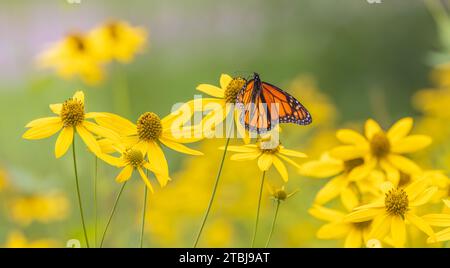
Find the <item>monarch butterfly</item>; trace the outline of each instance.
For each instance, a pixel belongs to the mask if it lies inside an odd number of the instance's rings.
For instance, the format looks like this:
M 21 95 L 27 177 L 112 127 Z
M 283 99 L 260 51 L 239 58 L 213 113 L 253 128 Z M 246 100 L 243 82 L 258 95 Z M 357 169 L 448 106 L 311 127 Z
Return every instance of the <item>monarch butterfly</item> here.
M 289 94 L 281 89 L 271 84 L 262 81 L 257 73 L 254 73 L 253 78 L 247 82 L 238 94 L 236 100 L 237 106 L 241 111 L 240 120 L 247 130 L 254 132 L 261 133 L 267 132 L 278 123 L 293 123 L 301 125 L 309 125 L 312 121 L 312 117 L 308 111 L 299 101 Z

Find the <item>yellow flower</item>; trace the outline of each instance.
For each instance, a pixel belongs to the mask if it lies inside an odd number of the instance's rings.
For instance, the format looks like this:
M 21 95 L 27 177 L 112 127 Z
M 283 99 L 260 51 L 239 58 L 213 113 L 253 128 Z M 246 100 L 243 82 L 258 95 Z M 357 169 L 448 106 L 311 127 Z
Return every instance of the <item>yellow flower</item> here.
M 379 165 L 386 173 L 388 179 L 396 185 L 400 178 L 399 171 L 409 174 L 421 173 L 421 169 L 411 160 L 402 155 L 418 151 L 428 146 L 431 142 L 431 138 L 424 135 L 408 135 L 412 128 L 413 124 L 413 119 L 409 117 L 401 119 L 397 122 L 385 133 L 378 124 L 378 123 L 371 119 L 367 120 L 365 126 L 365 137 L 355 131 L 348 129 L 339 130 L 336 135 L 339 140 L 347 145 L 339 146 L 331 150 L 330 154 L 334 157 L 344 160 L 348 160 L 360 158 L 364 159 L 365 168 L 371 170 Z
M 432 226 L 443 227 L 448 227 L 436 233 L 435 234 L 435 239 L 431 237 L 427 239 L 427 243 L 433 243 L 437 242 L 450 241 L 450 214 L 428 214 L 424 216 L 423 217 L 423 218 L 426 222 Z M 444 199 L 443 202 L 444 202 L 446 207 L 450 209 L 450 199 Z
M 116 157 L 109 155 L 103 154 L 98 157 L 111 165 L 121 168 L 123 168 L 116 178 L 117 183 L 122 183 L 130 179 L 132 175 L 133 171 L 138 171 L 142 179 L 149 189 L 153 192 L 153 188 L 147 176 L 144 171 L 146 169 L 152 171 L 156 176 L 161 186 L 164 187 L 170 179 L 164 172 L 161 168 L 162 165 L 160 159 L 154 159 L 154 161 L 145 161 L 145 153 L 142 148 L 127 148 L 124 146 L 119 144 L 115 146 L 117 152 L 118 152 L 122 155 L 120 157 Z M 150 160 L 154 158 L 153 156 L 150 156 Z
M 141 115 L 135 124 L 124 118 L 114 114 L 108 113 L 102 113 L 102 117 L 96 117 L 95 120 L 99 125 L 112 130 L 120 135 L 122 141 L 126 148 L 133 148 L 142 152 L 144 156 L 148 155 L 148 161 L 153 167 L 157 167 L 157 176 L 162 176 L 162 180 L 169 178 L 168 164 L 162 149 L 160 143 L 176 151 L 187 154 L 194 155 L 202 155 L 202 153 L 196 150 L 187 147 L 182 143 L 193 143 L 203 138 L 195 134 L 191 128 L 184 128 L 181 124 L 177 124 L 179 118 L 179 114 L 176 110 L 175 112 L 161 119 L 155 113 L 147 112 Z
M 7 248 L 54 248 L 58 246 L 57 242 L 49 239 L 42 239 L 38 240 L 30 241 L 26 238 L 22 232 L 18 231 L 13 231 L 8 234 L 5 246 Z
M 345 239 L 344 246 L 347 248 L 359 248 L 365 246 L 368 241 L 370 228 L 372 221 L 370 220 L 359 222 L 347 222 L 344 220 L 346 213 L 338 210 L 331 209 L 318 205 L 314 205 L 308 212 L 313 216 L 318 219 L 328 222 L 319 229 L 316 234 L 319 239 Z
M 203 132 L 209 135 L 208 133 L 214 132 L 216 126 L 231 116 L 232 122 L 234 122 L 238 133 L 244 140 L 247 145 L 250 141 L 250 137 L 248 133 L 240 122 L 240 109 L 235 107 L 237 95 L 246 84 L 246 80 L 240 77 L 233 78 L 227 74 L 222 74 L 220 78 L 220 87 L 208 84 L 201 84 L 197 86 L 197 90 L 216 98 L 206 98 L 202 100 L 204 106 L 202 110 L 208 110 L 208 106 L 212 110 L 203 120 Z M 211 103 L 216 104 L 214 107 Z
M 70 34 L 60 41 L 53 44 L 46 50 L 37 56 L 37 62 L 40 67 L 54 69 L 63 79 L 70 79 L 78 75 L 85 83 L 91 84 L 95 84 L 101 81 L 104 75 L 102 68 L 99 62 L 99 56 L 90 37 L 79 33 L 74 34 Z
M 433 89 L 424 89 L 417 92 L 413 97 L 413 103 L 417 110 L 418 110 L 425 114 L 425 115 L 439 118 L 450 119 L 450 112 L 448 106 L 450 103 L 450 88 L 446 87 L 447 88 Z
M 145 29 L 140 27 L 134 27 L 123 21 L 111 21 L 95 28 L 88 34 L 92 38 L 92 42 L 99 54 L 102 60 L 106 61 L 113 60 L 117 60 L 124 63 L 130 62 L 137 53 L 142 51 L 147 42 L 147 33 Z
M 51 104 L 50 109 L 58 116 L 37 119 L 30 122 L 25 126 L 29 128 L 23 135 L 24 139 L 34 140 L 47 138 L 61 130 L 55 145 L 55 154 L 56 158 L 63 156 L 67 151 L 72 143 L 74 138 L 74 132 L 78 133 L 81 138 L 87 146 L 94 154 L 99 155 L 101 150 L 93 134 L 115 140 L 119 138 L 114 132 L 85 119 L 92 119 L 103 115 L 96 113 L 85 113 L 85 108 L 84 93 L 81 91 L 77 91 L 74 96 L 63 103 L 55 104 Z
M 405 188 L 394 188 L 391 183 L 384 184 L 385 196 L 369 204 L 358 207 L 352 212 L 345 217 L 345 221 L 354 223 L 365 222 L 373 219 L 372 228 L 368 238 L 374 238 L 382 240 L 390 234 L 394 247 L 404 247 L 406 242 L 406 229 L 405 224 L 408 223 L 413 225 L 431 237 L 434 237 L 434 233 L 429 224 L 422 218 L 415 214 L 414 208 L 427 204 L 437 190 L 434 186 L 430 187 L 423 179 L 410 184 Z
M 314 202 L 320 206 L 339 196 L 343 205 L 350 210 L 359 205 L 362 197 L 366 198 L 379 195 L 379 185 L 385 181 L 385 176 L 380 172 L 376 170 L 370 170 L 362 158 L 358 158 L 347 160 L 333 159 L 328 153 L 324 153 L 319 160 L 310 161 L 303 164 L 299 170 L 302 175 L 318 178 L 327 178 L 332 177 L 319 191 L 316 196 Z
M 67 218 L 69 210 L 69 202 L 65 195 L 58 193 L 52 193 L 44 195 L 37 195 L 17 198 L 13 200 L 9 206 L 9 210 L 12 220 L 23 225 L 28 225 L 35 221 L 46 223 L 54 221 L 59 221 Z
M 228 151 L 232 152 L 236 152 L 236 154 L 232 155 L 230 159 L 232 160 L 239 161 L 257 160 L 257 165 L 261 171 L 268 171 L 273 164 L 285 182 L 289 181 L 288 180 L 288 173 L 285 165 L 282 160 L 290 164 L 299 170 L 300 166 L 296 162 L 288 157 L 307 158 L 306 154 L 292 150 L 286 148 L 280 144 L 276 146 L 266 146 L 261 141 L 256 144 L 249 144 L 241 146 L 228 146 Z M 224 147 L 220 147 L 220 149 L 224 150 Z

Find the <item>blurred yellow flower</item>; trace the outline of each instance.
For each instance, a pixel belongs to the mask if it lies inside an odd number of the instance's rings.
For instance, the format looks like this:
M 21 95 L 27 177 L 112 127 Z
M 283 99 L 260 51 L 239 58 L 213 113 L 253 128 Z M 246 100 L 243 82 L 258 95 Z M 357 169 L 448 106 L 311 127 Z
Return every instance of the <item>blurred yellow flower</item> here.
M 199 84 L 196 89 L 215 98 L 208 98 L 202 99 L 203 103 L 202 110 L 208 110 L 208 105 L 211 110 L 205 117 L 202 124 L 205 135 L 210 135 L 210 133 L 214 132 L 216 126 L 224 121 L 230 116 L 232 117 L 239 135 L 242 137 L 245 143 L 250 143 L 250 134 L 248 133 L 240 122 L 240 110 L 235 107 L 237 95 L 243 88 L 246 84 L 246 79 L 239 77 L 232 78 L 229 74 L 222 74 L 220 78 L 220 87 L 208 84 Z M 214 102 L 217 106 L 209 105 Z
M 319 239 L 345 239 L 344 247 L 349 248 L 357 248 L 364 247 L 367 243 L 369 238 L 370 226 L 373 220 L 369 220 L 360 222 L 346 222 L 344 219 L 347 213 L 317 205 L 312 205 L 314 206 L 307 211 L 313 216 L 318 219 L 328 222 L 328 223 L 320 227 L 316 234 Z
M 0 192 L 6 189 L 9 185 L 9 179 L 8 174 L 5 169 L 3 169 L 0 165 Z
M 56 241 L 49 239 L 42 239 L 31 241 L 30 241 L 26 238 L 22 232 L 18 231 L 13 231 L 8 234 L 5 245 L 3 245 L 7 248 L 54 248 L 58 246 L 58 244 Z
M 279 201 L 284 201 L 296 194 L 299 191 L 297 190 L 296 190 L 290 193 L 286 192 L 285 187 L 285 186 L 280 187 L 282 188 L 276 188 L 272 186 L 269 187 L 269 188 L 271 196 L 274 200 Z
M 429 187 L 429 184 L 425 180 L 420 180 L 412 183 L 405 188 L 394 188 L 391 183 L 386 183 L 383 188 L 385 196 L 369 204 L 355 208 L 353 212 L 345 216 L 345 221 L 348 222 L 358 223 L 365 222 L 373 219 L 372 228 L 368 238 L 374 238 L 382 240 L 391 234 L 392 244 L 396 247 L 404 247 L 406 242 L 406 222 L 411 224 L 434 239 L 434 232 L 428 223 L 422 218 L 415 214 L 414 208 L 427 204 L 435 193 L 437 188 L 433 186 Z
M 29 128 L 23 135 L 23 139 L 34 140 L 47 138 L 61 130 L 55 145 L 55 155 L 57 159 L 65 154 L 73 142 L 76 131 L 87 146 L 94 154 L 99 155 L 101 150 L 94 135 L 105 137 L 115 140 L 119 137 L 112 131 L 87 120 L 102 116 L 102 114 L 93 112 L 85 113 L 85 108 L 84 93 L 81 91 L 77 91 L 74 96 L 63 103 L 55 104 L 50 104 L 50 109 L 58 116 L 42 118 L 31 121 L 25 126 Z
M 338 131 L 336 135 L 339 140 L 346 145 L 338 146 L 330 151 L 331 156 L 344 160 L 348 160 L 360 158 L 364 158 L 364 169 L 371 170 L 375 168 L 379 165 L 386 173 L 388 179 L 397 184 L 400 178 L 400 171 L 409 174 L 421 173 L 420 167 L 411 160 L 402 155 L 418 151 L 428 146 L 431 142 L 431 137 L 424 135 L 408 135 L 412 128 L 413 124 L 413 118 L 407 117 L 396 122 L 386 133 L 381 128 L 378 123 L 371 119 L 367 120 L 365 126 L 365 137 L 353 130 L 347 129 L 342 129 Z
M 146 169 L 151 171 L 156 174 L 157 179 L 161 186 L 164 187 L 170 179 L 168 176 L 163 175 L 164 164 L 162 164 L 160 160 L 156 159 L 153 161 L 145 161 L 145 152 L 142 151 L 142 149 L 130 148 L 126 148 L 125 146 L 118 144 L 115 149 L 122 155 L 120 157 L 116 157 L 109 155 L 103 154 L 98 157 L 111 165 L 121 168 L 123 168 L 116 178 L 117 183 L 122 183 L 130 179 L 132 175 L 133 171 L 137 171 L 144 182 L 151 191 L 152 192 L 154 191 L 152 186 L 147 176 L 144 171 Z M 157 162 L 160 165 L 156 165 Z M 152 158 L 151 154 L 149 157 Z
M 80 33 L 75 34 L 70 34 L 63 39 L 51 45 L 49 48 L 38 55 L 37 60 L 38 66 L 42 68 L 47 68 L 54 69 L 63 79 L 70 79 L 78 75 L 86 84 L 95 84 L 101 81 L 104 75 L 99 59 L 98 51 L 93 44 L 93 40 L 88 36 Z
M 450 119 L 450 112 L 448 106 L 450 103 L 450 88 L 440 88 L 438 89 L 424 89 L 417 92 L 413 97 L 413 104 L 415 108 L 425 114 L 425 115 L 439 118 L 443 118 Z
M 94 28 L 89 33 L 93 45 L 98 53 L 100 58 L 104 61 L 117 60 L 123 63 L 128 63 L 133 60 L 134 57 L 137 53 L 142 51 L 147 42 L 147 32 L 144 28 L 131 26 L 128 22 L 122 21 L 110 21 Z
M 448 227 L 436 233 L 435 234 L 435 239 L 431 237 L 427 239 L 427 243 L 433 243 L 437 242 L 450 241 L 450 214 L 446 213 L 448 214 L 428 214 L 423 216 L 423 218 L 429 225 L 439 227 Z M 444 199 L 443 202 L 444 202 L 446 207 L 450 209 L 450 199 Z
M 99 125 L 112 130 L 120 135 L 122 142 L 126 148 L 131 148 L 143 152 L 144 156 L 148 155 L 148 160 L 152 167 L 157 167 L 157 176 L 162 176 L 161 181 L 167 180 L 169 173 L 168 164 L 160 144 L 161 143 L 174 150 L 183 153 L 193 155 L 202 155 L 201 152 L 187 147 L 182 143 L 191 143 L 202 139 L 202 137 L 194 134 L 192 128 L 184 128 L 176 123 L 179 118 L 179 113 L 175 112 L 161 119 L 159 116 L 151 112 L 146 112 L 140 116 L 135 124 L 124 118 L 114 114 L 108 113 L 101 113 L 105 116 L 94 118 Z
M 233 237 L 235 231 L 233 225 L 228 221 L 221 219 L 216 219 L 209 224 L 209 228 L 205 232 L 205 247 L 228 247 L 232 246 Z
M 52 193 L 44 195 L 36 195 L 14 198 L 9 205 L 9 212 L 12 220 L 22 225 L 28 225 L 35 221 L 46 223 L 63 220 L 67 218 L 69 211 L 69 202 L 66 196 L 60 193 Z
M 288 173 L 285 165 L 282 160 L 292 165 L 297 169 L 301 168 L 296 162 L 288 157 L 303 158 L 307 158 L 306 154 L 297 151 L 286 149 L 283 145 L 279 144 L 275 146 L 270 145 L 266 147 L 264 142 L 259 142 L 256 144 L 249 144 L 241 146 L 228 146 L 228 151 L 235 152 L 237 153 L 232 155 L 230 159 L 236 161 L 242 161 L 257 160 L 257 165 L 261 171 L 268 171 L 273 164 L 284 181 L 288 182 Z M 224 150 L 224 147 L 220 147 L 220 149 Z

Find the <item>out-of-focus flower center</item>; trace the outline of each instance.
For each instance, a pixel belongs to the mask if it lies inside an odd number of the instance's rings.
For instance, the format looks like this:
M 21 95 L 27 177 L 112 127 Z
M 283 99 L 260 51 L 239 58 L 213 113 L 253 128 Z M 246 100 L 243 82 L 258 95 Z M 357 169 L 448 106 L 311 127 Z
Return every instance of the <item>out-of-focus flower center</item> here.
M 84 37 L 78 34 L 74 34 L 69 36 L 69 40 L 72 42 L 74 47 L 76 51 L 80 52 L 84 52 L 86 49 L 86 42 Z
M 348 173 L 349 172 L 353 170 L 355 168 L 363 164 L 364 164 L 364 160 L 361 158 L 355 158 L 357 159 L 353 159 L 344 161 L 344 171 Z
M 238 78 L 233 78 L 231 82 L 230 82 L 225 90 L 225 99 L 227 103 L 235 103 L 238 94 L 241 90 L 246 84 L 247 81 L 244 79 L 240 77 L 236 77 Z
M 370 221 L 361 222 L 353 223 L 353 225 L 356 229 L 360 230 L 364 230 L 369 228 L 371 223 L 372 223 L 371 219 Z
M 70 126 L 74 127 L 80 124 L 84 121 L 85 116 L 84 109 L 84 105 L 80 100 L 74 99 L 71 98 L 63 103 L 60 115 L 61 119 L 65 128 Z
M 125 152 L 124 153 L 125 161 L 126 161 L 129 166 L 130 164 L 133 168 L 137 168 L 142 166 L 144 161 L 144 156 L 141 151 L 133 149 L 130 149 Z
M 155 140 L 159 138 L 162 132 L 162 124 L 160 119 L 159 116 L 154 113 L 150 112 L 145 112 L 147 113 L 142 114 L 138 120 L 137 123 L 137 129 L 138 135 L 140 140 L 147 141 L 151 141 Z
M 379 132 L 375 134 L 374 135 L 370 142 L 370 146 L 372 154 L 378 158 L 386 156 L 389 153 L 390 149 L 390 143 L 384 132 Z
M 276 189 L 278 190 L 274 191 L 273 196 L 275 199 L 282 201 L 286 200 L 287 196 L 288 196 L 285 190 L 281 189 Z
M 391 189 L 385 196 L 385 207 L 387 212 L 392 215 L 399 216 L 403 218 L 405 213 L 407 212 L 409 204 L 409 202 L 407 194 L 403 189 L 398 188 L 396 189 Z
M 401 187 L 405 186 L 409 184 L 411 180 L 411 176 L 408 174 L 401 172 L 400 173 L 400 177 L 399 181 L 398 186 Z

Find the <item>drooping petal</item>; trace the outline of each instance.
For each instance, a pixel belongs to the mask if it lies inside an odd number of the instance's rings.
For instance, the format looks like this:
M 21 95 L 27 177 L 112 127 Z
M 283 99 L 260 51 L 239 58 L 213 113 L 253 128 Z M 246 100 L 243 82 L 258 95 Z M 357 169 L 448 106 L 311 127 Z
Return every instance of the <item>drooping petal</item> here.
M 267 171 L 271 166 L 273 162 L 273 155 L 269 153 L 263 153 L 258 159 L 258 167 L 259 167 L 261 171 Z
M 120 136 L 115 132 L 109 129 L 98 125 L 94 123 L 88 121 L 84 121 L 83 124 L 84 127 L 89 131 L 97 135 L 97 136 L 107 138 L 113 141 L 119 142 L 118 141 L 120 140 Z
M 394 154 L 390 154 L 387 156 L 387 160 L 395 167 L 401 171 L 407 174 L 416 174 L 421 172 L 421 168 L 411 160 L 403 156 Z
M 413 124 L 413 120 L 410 116 L 405 118 L 401 119 L 394 124 L 387 132 L 387 136 L 391 143 L 394 143 L 403 138 L 409 134 L 412 128 Z
M 299 171 L 301 167 L 301 166 L 291 159 L 281 154 L 276 154 L 276 156 L 277 156 L 294 167 Z
M 168 176 L 164 175 L 158 171 L 158 167 L 153 167 L 151 163 L 146 162 L 145 164 L 144 162 L 144 167 L 153 172 L 155 175 L 161 187 L 165 187 L 170 180 L 171 180 Z
M 255 147 L 243 146 L 228 146 L 227 149 L 227 151 L 233 152 L 244 153 L 251 153 L 260 151 Z M 225 148 L 226 147 L 222 146 L 218 148 L 221 150 L 224 150 Z
M 135 124 L 124 118 L 114 114 L 110 113 L 101 113 L 105 115 L 106 116 L 101 116 L 95 117 L 95 120 L 99 125 L 112 130 L 113 131 L 121 135 L 122 136 L 126 136 L 137 135 L 137 128 Z
M 387 160 L 383 159 L 380 159 L 379 164 L 381 168 L 382 169 L 383 169 L 386 174 L 387 179 L 394 185 L 397 186 L 399 182 L 400 178 L 400 174 L 398 170 L 390 164 Z
M 349 129 L 342 129 L 337 131 L 336 136 L 339 141 L 345 144 L 357 145 L 358 146 L 363 146 L 367 145 L 367 141 L 364 136 L 353 130 Z
M 389 232 L 391 228 L 392 218 L 389 214 L 383 213 L 374 219 L 372 223 L 372 229 L 368 236 L 371 238 L 376 238 L 381 240 L 384 239 Z
M 142 168 L 137 168 L 138 171 L 142 179 L 148 188 L 150 189 L 151 193 L 154 193 L 154 190 L 148 178 L 144 172 L 143 172 Z
M 347 178 L 344 176 L 338 176 L 332 179 L 321 188 L 317 194 L 314 202 L 318 204 L 324 204 L 333 199 L 339 195 L 343 188 L 347 186 L 348 182 Z
M 369 141 L 370 140 L 371 140 L 373 136 L 377 133 L 383 132 L 382 128 L 381 128 L 377 122 L 372 119 L 368 119 L 365 124 L 365 135 Z
M 427 214 L 422 217 L 428 224 L 432 226 L 445 227 L 450 227 L 450 214 Z
M 258 158 L 261 154 L 260 152 L 252 152 L 248 153 L 237 153 L 231 156 L 230 159 L 234 161 L 243 161 L 254 160 Z
M 331 159 L 327 160 L 322 160 L 312 161 L 305 163 L 301 165 L 299 171 L 302 175 L 306 176 L 310 176 L 318 178 L 322 178 L 329 177 L 335 175 L 336 175 L 344 170 L 344 168 L 343 161 L 339 160 Z
M 356 167 L 351 170 L 348 176 L 350 180 L 356 181 L 359 180 L 366 178 L 370 173 L 376 166 L 377 162 L 375 158 L 371 157 L 370 158 L 366 158 L 366 161 L 361 165 Z
M 126 164 L 123 160 L 124 159 L 118 158 L 107 154 L 103 154 L 103 153 L 97 156 L 100 159 L 113 166 L 119 167 L 123 167 L 127 165 Z
M 331 223 L 323 225 L 317 232 L 317 237 L 320 239 L 339 239 L 345 237 L 345 236 L 350 230 L 351 229 L 349 224 L 341 223 Z
M 191 155 L 195 155 L 200 156 L 198 155 L 203 155 L 203 153 L 199 151 L 192 149 L 180 143 L 175 142 L 161 137 L 159 140 L 161 143 L 170 148 L 174 150 L 182 153 Z
M 148 158 L 149 162 L 153 167 L 157 168 L 158 172 L 159 173 L 164 176 L 169 177 L 169 171 L 167 161 L 163 152 L 160 146 L 155 142 L 151 141 L 153 142 L 148 142 L 147 146 L 148 148 Z
M 131 176 L 133 171 L 133 167 L 128 165 L 127 167 L 126 165 L 118 175 L 116 178 L 116 181 L 119 183 L 125 182 L 125 181 L 129 180 Z
M 427 243 L 433 243 L 445 241 L 450 241 L 450 228 L 447 228 L 443 230 L 438 232 L 435 234 L 435 238 L 431 237 L 430 236 L 427 240 Z
M 359 200 L 357 195 L 352 188 L 348 187 L 344 187 L 342 190 L 340 195 L 342 204 L 343 204 L 348 211 L 350 211 L 359 205 Z
M 308 210 L 309 214 L 318 219 L 331 222 L 338 221 L 340 221 L 344 219 L 345 214 L 337 210 L 332 209 L 321 206 L 314 203 L 313 207 Z
M 391 149 L 392 152 L 400 154 L 408 153 L 412 153 L 420 150 L 430 145 L 432 141 L 432 140 L 429 136 L 423 135 L 413 135 L 405 137 L 399 140 L 394 143 Z
M 279 153 L 280 153 L 286 156 L 302 158 L 307 158 L 307 155 L 304 153 L 288 149 L 287 150 L 284 146 L 280 146 Z
M 399 217 L 398 216 L 394 216 L 393 218 L 392 216 L 391 229 L 391 235 L 393 240 L 394 246 L 398 248 L 400 247 L 404 247 L 406 240 L 406 230 L 404 221 Z
M 224 98 L 224 90 L 216 86 L 215 86 L 208 84 L 201 84 L 197 86 L 196 89 L 210 96 L 216 97 L 219 98 Z
M 62 103 L 57 103 L 59 104 L 50 104 L 49 107 L 52 112 L 58 115 L 60 115 L 62 108 Z
M 55 158 L 59 158 L 65 154 L 69 148 L 72 143 L 74 136 L 74 128 L 72 127 L 64 127 L 60 133 L 56 141 L 55 146 Z
M 288 180 L 288 173 L 286 168 L 282 161 L 277 157 L 275 156 L 273 156 L 273 163 L 276 169 L 277 169 L 281 176 L 284 181 L 287 182 Z
M 371 220 L 375 217 L 383 213 L 384 212 L 384 208 L 372 208 L 368 209 L 360 209 L 356 210 L 345 216 L 344 220 L 347 222 L 365 222 Z
M 79 101 L 84 104 L 85 97 L 83 91 L 78 91 L 73 95 L 73 99 L 75 99 Z
M 347 234 L 344 245 L 345 248 L 361 248 L 363 239 L 362 235 L 362 231 L 359 230 L 355 228 L 352 228 Z
M 343 146 L 338 146 L 334 148 L 330 151 L 330 156 L 331 156 L 338 159 L 345 160 L 350 160 L 358 158 L 363 158 L 363 156 L 369 151 L 365 148 L 358 147 L 351 145 L 347 145 Z
M 29 129 L 24 133 L 22 137 L 25 139 L 34 140 L 47 138 L 51 136 L 60 130 L 63 126 L 62 122 L 61 121 L 53 123 L 41 125 L 33 127 Z
M 36 127 L 45 127 L 43 126 L 48 125 L 55 124 L 61 122 L 61 121 L 60 117 L 46 117 L 44 118 L 40 118 L 32 121 L 28 123 L 25 127 L 29 128 Z
M 96 140 L 94 136 L 82 125 L 78 125 L 77 127 L 76 125 L 76 130 L 79 135 L 89 149 L 96 155 L 100 155 L 101 153 L 101 149 Z
M 407 212 L 405 215 L 405 217 L 409 222 L 415 226 L 420 230 L 428 235 L 434 239 L 435 237 L 434 231 L 432 229 L 428 223 L 423 219 L 417 216 L 411 212 Z
M 220 79 L 220 85 L 223 90 L 225 90 L 228 86 L 230 82 L 231 82 L 233 78 L 230 75 L 226 74 L 221 74 Z

